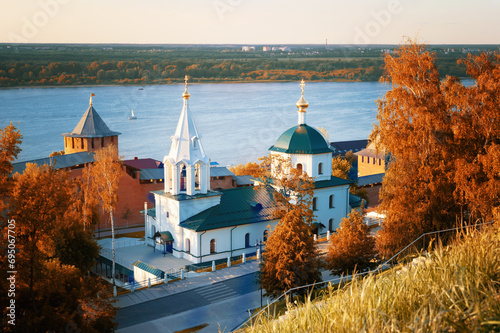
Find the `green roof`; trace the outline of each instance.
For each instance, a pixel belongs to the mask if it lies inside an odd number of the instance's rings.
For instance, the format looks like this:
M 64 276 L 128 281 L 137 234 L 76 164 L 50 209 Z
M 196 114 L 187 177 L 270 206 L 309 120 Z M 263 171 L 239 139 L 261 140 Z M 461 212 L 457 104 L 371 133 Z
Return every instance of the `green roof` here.
M 145 271 L 158 277 L 163 279 L 165 276 L 165 272 L 161 270 L 147 264 L 138 260 L 139 261 L 134 262 L 132 265 L 137 267 Z
M 331 153 L 333 150 L 322 134 L 314 128 L 304 124 L 302 125 L 295 126 L 287 130 L 281 135 L 273 146 L 268 149 L 271 151 L 292 154 L 312 154 Z
M 162 195 L 175 200 L 180 201 L 185 200 L 189 200 L 201 198 L 216 196 L 220 196 L 222 193 L 218 191 L 210 191 L 205 194 L 199 193 L 198 193 L 194 195 L 188 195 L 184 193 L 179 193 L 181 194 L 174 195 L 170 193 L 167 193 L 163 190 L 157 190 L 155 191 L 151 191 L 151 193 L 159 195 Z
M 172 234 L 168 231 L 164 231 L 160 232 L 161 237 L 163 241 L 172 241 L 174 240 Z
M 314 183 L 315 187 L 313 188 L 317 189 L 330 187 L 346 185 L 353 183 L 352 181 L 343 179 L 338 177 L 333 176 L 329 179 L 331 180 L 315 181 Z
M 275 220 L 273 214 L 277 209 L 282 207 L 281 204 L 275 202 L 273 197 L 274 191 L 272 187 L 268 186 L 256 187 L 250 186 L 230 189 L 221 190 L 222 195 L 220 204 L 210 208 L 187 219 L 179 224 L 180 226 L 195 231 L 203 231 L 235 226 L 246 224 Z
M 356 208 L 361 206 L 363 200 L 362 198 L 350 193 L 349 194 L 349 206 L 352 208 Z

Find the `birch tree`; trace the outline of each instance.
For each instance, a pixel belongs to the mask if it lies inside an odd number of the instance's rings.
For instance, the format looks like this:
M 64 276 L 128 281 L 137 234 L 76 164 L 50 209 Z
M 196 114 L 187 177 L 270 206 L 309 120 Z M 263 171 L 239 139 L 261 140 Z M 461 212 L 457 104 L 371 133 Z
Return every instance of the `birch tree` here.
M 112 243 L 112 278 L 114 295 L 116 296 L 115 265 L 115 246 L 114 223 L 114 213 L 117 201 L 118 200 L 117 193 L 122 170 L 122 165 L 119 156 L 117 146 L 111 145 L 95 152 L 95 161 L 92 169 L 92 180 L 104 211 L 109 213 L 111 225 Z

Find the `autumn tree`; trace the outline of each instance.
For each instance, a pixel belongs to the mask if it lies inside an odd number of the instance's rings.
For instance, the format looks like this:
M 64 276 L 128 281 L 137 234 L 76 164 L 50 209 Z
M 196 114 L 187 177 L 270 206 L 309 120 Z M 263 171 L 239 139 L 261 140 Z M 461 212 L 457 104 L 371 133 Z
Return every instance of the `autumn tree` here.
M 351 274 L 355 271 L 363 271 L 377 266 L 377 254 L 375 246 L 375 238 L 370 235 L 370 227 L 364 223 L 362 215 L 357 210 L 352 210 L 348 217 L 342 219 L 340 226 L 331 237 L 328 250 L 327 265 L 333 275 L 347 274 Z
M 266 296 L 277 297 L 287 290 L 299 286 L 321 281 L 321 275 L 319 271 L 320 263 L 319 254 L 315 246 L 312 236 L 310 226 L 306 223 L 303 212 L 299 209 L 292 209 L 284 215 L 271 233 L 266 242 L 266 247 L 263 256 L 264 262 L 261 268 L 260 281 L 261 287 L 266 290 Z
M 9 176 L 13 169 L 12 163 L 21 151 L 20 145 L 22 141 L 22 136 L 17 128 L 11 123 L 3 129 L 0 129 L 0 222 L 2 222 L 4 217 L 3 211 L 4 212 L 8 205 L 7 201 L 12 187 L 12 182 L 8 181 Z
M 429 52 L 425 46 L 414 43 L 410 43 L 400 47 L 392 54 L 387 54 L 385 59 L 386 67 L 385 81 L 392 83 L 392 87 L 379 102 L 379 109 L 377 117 L 379 124 L 374 129 L 370 138 L 386 149 L 392 158 L 386 173 L 380 194 L 381 200 L 380 209 L 386 213 L 383 229 L 379 232 L 378 245 L 382 253 L 387 255 L 400 249 L 425 232 L 447 228 L 455 225 L 457 216 L 460 210 L 453 196 L 455 188 L 454 179 L 453 133 L 450 112 L 435 63 L 435 56 Z
M 115 246 L 114 223 L 114 212 L 118 198 L 117 194 L 119 183 L 121 177 L 122 165 L 118 153 L 118 148 L 114 145 L 110 145 L 95 152 L 95 162 L 90 172 L 92 174 L 91 178 L 102 207 L 110 216 L 112 240 L 112 269 L 113 291 L 116 297 L 116 290 L 115 277 L 116 273 L 115 266 Z
M 98 254 L 98 247 L 92 239 L 89 233 L 85 233 L 73 210 L 73 201 L 74 188 L 65 171 L 55 170 L 49 165 L 39 166 L 28 163 L 23 174 L 16 174 L 12 180 L 13 188 L 11 193 L 9 217 L 11 221 L 15 221 L 16 247 L 19 251 L 16 255 L 15 269 L 17 273 L 16 286 L 17 325 L 9 328 L 14 331 L 26 332 L 64 331 L 67 323 L 73 323 L 83 330 L 88 332 L 111 331 L 115 326 L 112 320 L 115 312 L 109 300 L 99 295 L 99 288 L 104 288 L 97 278 L 88 276 L 86 271 Z M 85 303 L 94 307 L 88 312 L 82 308 Z M 77 237 L 68 235 L 68 231 L 80 235 Z M 2 275 L 2 284 L 5 279 Z
M 240 164 L 235 166 L 229 167 L 229 170 L 235 174 L 236 176 L 243 175 L 250 175 L 253 177 L 260 177 L 261 173 L 261 169 L 260 165 L 256 162 L 249 162 L 245 164 Z
M 379 102 L 378 125 L 374 129 L 371 138 L 378 138 L 380 144 L 386 148 L 392 159 L 387 170 L 380 195 L 382 202 L 380 207 L 387 215 L 376 245 L 386 255 L 393 253 L 409 243 L 423 233 L 455 226 L 459 221 L 470 222 L 492 218 L 500 205 L 499 153 L 500 123 L 499 91 L 500 61 L 498 54 L 476 56 L 460 61 L 467 66 L 467 71 L 474 81 L 471 86 L 464 86 L 457 77 L 449 77 L 442 81 L 435 65 L 435 57 L 425 46 L 409 43 L 386 56 L 386 81 L 392 83 L 392 88 Z
M 264 262 L 261 268 L 260 279 L 261 287 L 265 289 L 268 296 L 277 297 L 290 288 L 321 281 L 321 276 L 319 272 L 320 262 L 312 235 L 312 224 L 314 220 L 314 215 L 312 209 L 312 203 L 314 183 L 308 175 L 292 167 L 290 160 L 278 155 L 271 155 L 262 162 L 263 170 L 261 180 L 265 186 L 271 185 L 275 188 L 274 197 L 275 201 L 281 205 L 282 209 L 276 210 L 274 217 L 280 218 L 279 223 L 275 226 L 265 244 L 265 251 L 263 255 Z
M 496 53 L 490 55 L 484 54 L 477 56 L 469 56 L 460 62 L 466 65 L 468 75 L 474 80 L 474 84 L 465 86 L 456 78 L 450 78 L 443 84 L 450 106 L 456 156 L 454 180 L 456 185 L 455 198 L 462 206 L 464 211 L 469 215 L 471 220 L 479 220 L 488 221 L 494 218 L 500 206 L 500 85 L 500 54 Z

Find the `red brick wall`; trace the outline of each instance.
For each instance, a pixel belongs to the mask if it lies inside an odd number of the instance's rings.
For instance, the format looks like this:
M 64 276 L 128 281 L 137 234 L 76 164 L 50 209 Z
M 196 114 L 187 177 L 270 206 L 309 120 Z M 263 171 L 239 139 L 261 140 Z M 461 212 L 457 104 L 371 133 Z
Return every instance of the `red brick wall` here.
M 164 183 L 151 183 L 141 184 L 138 178 L 135 179 L 125 172 L 125 165 L 122 170 L 118 191 L 118 200 L 115 213 L 114 214 L 115 228 L 136 225 L 144 225 L 144 216 L 139 212 L 144 209 L 144 202 L 148 201 L 148 207 L 152 208 L 155 203 L 148 200 L 149 192 L 164 189 Z M 109 213 L 103 213 L 99 224 L 96 229 L 100 228 L 102 230 L 111 228 Z M 71 171 L 70 176 L 73 179 L 81 175 L 83 169 L 76 169 Z

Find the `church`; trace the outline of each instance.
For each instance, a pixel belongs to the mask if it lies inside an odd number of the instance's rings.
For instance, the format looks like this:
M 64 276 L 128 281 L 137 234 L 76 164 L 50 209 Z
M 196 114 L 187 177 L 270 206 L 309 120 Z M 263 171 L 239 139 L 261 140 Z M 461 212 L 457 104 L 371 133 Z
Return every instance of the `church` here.
M 189 92 L 186 78 L 182 109 L 175 132 L 171 138 L 171 147 L 169 153 L 163 158 L 164 170 L 164 189 L 153 192 L 155 205 L 147 211 L 145 222 L 145 237 L 159 249 L 172 253 L 175 257 L 182 258 L 198 263 L 256 252 L 256 243 L 264 242 L 272 229 L 279 221 L 273 217 L 273 212 L 281 206 L 273 198 L 273 186 L 254 186 L 217 190 L 210 190 L 210 160 L 203 148 L 201 135 L 198 131 L 189 108 Z M 306 110 L 309 105 L 304 97 L 304 80 L 301 84 L 302 93 L 297 105 L 298 109 L 298 124 L 283 132 L 269 149 L 270 153 L 280 155 L 291 160 L 292 165 L 312 177 L 315 182 L 313 208 L 319 232 L 334 231 L 339 225 L 342 218 L 347 216 L 352 208 L 358 208 L 361 204 L 361 199 L 349 193 L 350 181 L 331 176 L 333 150 L 324 135 L 316 129 L 306 124 Z

